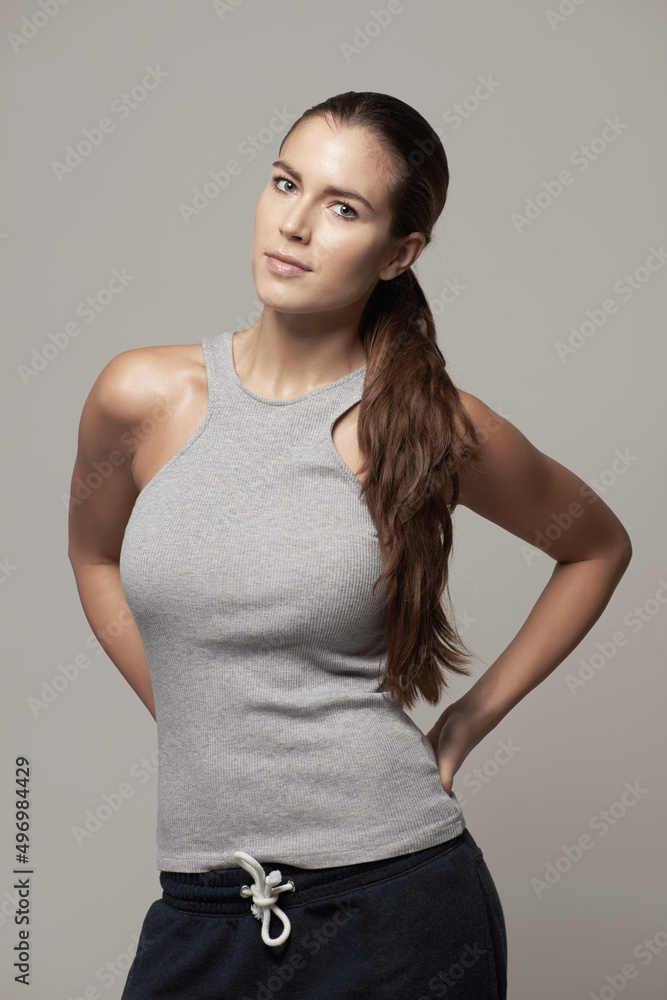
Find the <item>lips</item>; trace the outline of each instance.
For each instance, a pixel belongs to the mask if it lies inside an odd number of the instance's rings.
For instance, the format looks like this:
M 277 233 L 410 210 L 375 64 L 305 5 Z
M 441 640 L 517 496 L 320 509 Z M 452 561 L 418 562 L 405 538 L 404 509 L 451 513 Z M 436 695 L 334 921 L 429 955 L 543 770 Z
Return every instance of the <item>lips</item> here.
M 290 255 L 284 254 L 277 252 L 267 252 L 267 256 L 275 258 L 289 264 L 300 267 L 305 271 L 312 270 L 300 261 Z

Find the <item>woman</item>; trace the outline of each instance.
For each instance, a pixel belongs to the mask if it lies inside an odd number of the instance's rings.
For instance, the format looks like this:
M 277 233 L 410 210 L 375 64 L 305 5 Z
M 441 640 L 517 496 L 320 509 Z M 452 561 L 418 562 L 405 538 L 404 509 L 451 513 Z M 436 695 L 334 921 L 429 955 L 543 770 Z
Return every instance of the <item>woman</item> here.
M 254 326 L 187 345 L 131 349 L 115 357 L 99 375 L 83 408 L 72 492 L 105 460 L 112 471 L 70 509 L 70 555 L 85 613 L 113 661 L 157 720 L 159 752 L 157 843 L 162 895 L 147 912 L 122 999 L 259 997 L 505 1000 L 508 943 L 502 907 L 483 854 L 467 828 L 451 782 L 470 751 L 575 648 L 601 614 L 629 563 L 631 540 L 615 515 L 577 476 L 536 449 L 514 426 L 451 382 L 437 342 L 433 317 L 413 269 L 445 204 L 449 177 L 446 156 L 437 134 L 414 108 L 385 94 L 348 92 L 308 109 L 286 135 L 255 214 L 252 272 L 264 310 Z M 454 508 L 459 502 L 529 542 L 575 501 L 582 509 L 547 550 L 556 562 L 552 576 L 516 638 L 462 698 L 449 705 L 426 737 L 405 713 L 420 696 L 438 705 L 450 671 L 468 675 L 466 647 L 443 609 Z

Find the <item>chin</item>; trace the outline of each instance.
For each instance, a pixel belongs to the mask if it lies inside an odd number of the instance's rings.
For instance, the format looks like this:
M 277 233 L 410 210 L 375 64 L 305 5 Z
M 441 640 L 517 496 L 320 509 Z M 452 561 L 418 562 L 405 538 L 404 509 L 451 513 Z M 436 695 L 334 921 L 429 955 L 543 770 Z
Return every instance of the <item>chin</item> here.
M 303 293 L 289 286 L 287 282 L 281 285 L 279 280 L 275 284 L 264 277 L 255 283 L 257 298 L 267 307 L 296 312 L 315 311 L 322 307 L 311 308 L 310 303 L 304 305 Z

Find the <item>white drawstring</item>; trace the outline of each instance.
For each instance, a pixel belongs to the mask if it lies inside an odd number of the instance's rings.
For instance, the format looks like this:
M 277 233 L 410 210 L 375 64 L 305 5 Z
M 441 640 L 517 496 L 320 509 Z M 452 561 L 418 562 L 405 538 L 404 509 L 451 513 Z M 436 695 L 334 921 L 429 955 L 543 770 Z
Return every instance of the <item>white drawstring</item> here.
M 241 887 L 240 894 L 245 897 L 252 896 L 254 900 L 251 906 L 251 911 L 256 918 L 262 921 L 262 939 L 267 945 L 278 946 L 286 940 L 290 933 L 291 925 L 287 916 L 277 905 L 275 901 L 278 894 L 285 891 L 295 891 L 295 886 L 292 880 L 288 880 L 287 884 L 280 886 L 281 874 L 279 870 L 275 870 L 266 875 L 261 864 L 250 855 L 242 851 L 235 851 L 234 856 L 242 867 L 253 875 L 254 882 L 252 886 L 245 885 Z M 283 930 L 277 938 L 271 938 L 269 932 L 270 915 L 272 910 L 283 922 Z

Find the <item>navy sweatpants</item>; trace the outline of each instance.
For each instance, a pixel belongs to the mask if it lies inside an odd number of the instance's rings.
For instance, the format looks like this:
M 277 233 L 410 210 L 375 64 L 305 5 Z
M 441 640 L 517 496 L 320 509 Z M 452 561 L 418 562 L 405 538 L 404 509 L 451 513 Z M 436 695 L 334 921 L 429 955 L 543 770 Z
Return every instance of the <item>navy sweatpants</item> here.
M 460 835 L 432 848 L 376 861 L 319 869 L 303 869 L 289 864 L 262 862 L 258 879 L 242 866 L 199 873 L 159 872 L 163 896 L 152 903 L 144 919 L 137 948 L 121 1000 L 391 1000 L 507 1000 L 507 936 L 501 901 L 480 848 L 467 828 Z M 276 894 L 260 877 L 278 871 L 268 882 L 285 886 Z M 266 943 L 282 936 L 282 944 Z

